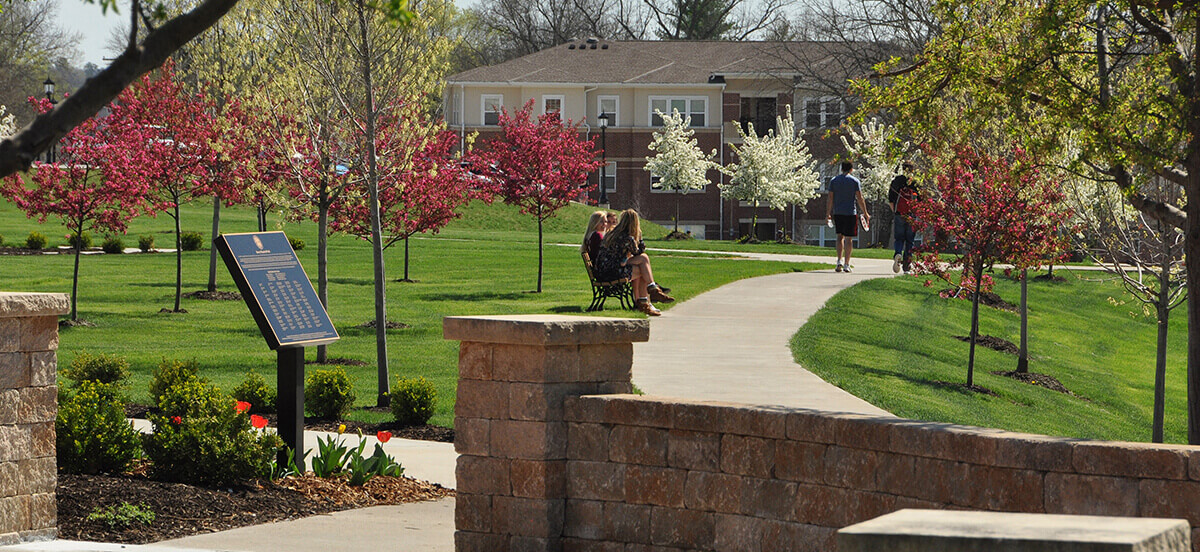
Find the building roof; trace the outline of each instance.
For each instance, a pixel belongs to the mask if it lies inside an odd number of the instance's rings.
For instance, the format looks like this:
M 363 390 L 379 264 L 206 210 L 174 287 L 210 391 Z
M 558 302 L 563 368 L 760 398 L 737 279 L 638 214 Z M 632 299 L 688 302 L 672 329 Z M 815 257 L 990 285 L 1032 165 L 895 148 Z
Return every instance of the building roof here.
M 651 41 L 614 41 L 587 39 L 560 45 L 492 66 L 474 68 L 448 77 L 449 83 L 564 84 L 701 84 L 710 82 L 712 76 L 738 76 L 761 75 L 785 76 L 810 71 L 830 56 L 831 51 L 847 48 L 843 45 L 813 42 Z

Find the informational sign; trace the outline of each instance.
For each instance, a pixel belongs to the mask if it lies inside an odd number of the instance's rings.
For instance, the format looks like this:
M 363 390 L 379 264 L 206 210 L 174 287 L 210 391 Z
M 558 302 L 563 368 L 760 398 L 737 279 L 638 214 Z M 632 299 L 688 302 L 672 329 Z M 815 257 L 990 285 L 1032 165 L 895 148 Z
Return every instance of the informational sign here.
M 339 336 L 289 242 L 284 232 L 259 232 L 260 233 L 225 234 L 217 238 L 214 242 L 262 333 L 271 349 L 325 345 L 338 340 Z

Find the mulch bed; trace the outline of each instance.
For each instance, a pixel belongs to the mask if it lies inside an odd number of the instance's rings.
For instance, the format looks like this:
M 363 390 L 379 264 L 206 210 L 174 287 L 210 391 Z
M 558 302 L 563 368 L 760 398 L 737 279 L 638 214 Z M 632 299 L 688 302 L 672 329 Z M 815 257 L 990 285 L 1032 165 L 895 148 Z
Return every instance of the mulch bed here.
M 977 345 L 983 346 L 996 351 L 1007 353 L 1015 355 L 1019 354 L 1019 350 L 1018 346 L 1005 339 L 989 335 L 979 335 L 976 341 Z M 953 336 L 954 338 L 964 342 L 970 342 L 970 336 Z
M 226 301 L 238 301 L 242 300 L 242 296 L 236 292 L 200 290 L 183 294 L 184 298 L 203 300 Z
M 308 360 L 304 363 L 307 365 L 329 365 L 352 366 L 364 366 L 369 363 L 360 360 L 336 357 L 329 357 L 322 363 L 315 360 Z
M 453 429 L 433 425 L 403 426 L 393 421 L 378 423 L 372 423 L 349 420 L 334 420 L 306 417 L 305 422 L 305 429 L 311 431 L 323 431 L 336 432 L 341 424 L 346 426 L 346 433 L 354 434 L 361 430 L 364 435 L 373 435 L 381 431 L 388 431 L 398 438 L 452 443 L 456 434 Z M 126 404 L 125 414 L 126 418 L 145 418 L 152 410 L 149 406 L 136 404 Z M 267 419 L 270 427 L 278 427 L 277 413 L 263 413 L 262 416 Z M 363 409 L 368 411 L 390 413 L 388 408 L 372 408 Z
M 144 475 L 114 476 L 60 475 L 57 488 L 58 534 L 60 539 L 140 544 L 270 522 L 287 520 L 354 508 L 437 499 L 452 495 L 454 491 L 434 484 L 408 478 L 375 477 L 361 487 L 350 487 L 343 478 L 322 479 L 311 475 L 284 478 L 276 482 L 257 482 L 229 489 L 217 489 L 149 480 Z M 119 505 L 124 502 L 147 507 L 155 513 L 156 519 L 148 525 L 136 524 L 126 527 L 111 527 L 100 521 L 87 521 L 87 516 L 95 510 Z
M 947 382 L 938 380 L 934 380 L 933 383 L 941 387 L 952 388 L 957 390 L 984 394 L 991 396 L 999 396 L 997 393 L 985 387 L 978 385 L 967 386 L 966 384 L 962 383 Z
M 1017 307 L 1004 300 L 997 294 L 993 292 L 983 292 L 980 296 L 980 304 L 986 306 L 1011 312 L 1018 312 Z M 972 300 L 971 293 L 965 290 L 960 290 L 953 288 L 949 288 L 939 291 L 939 296 L 943 298 L 952 298 L 959 294 L 957 297 L 966 300 Z
M 81 319 L 75 320 L 64 319 L 59 321 L 59 328 L 82 327 L 95 327 L 96 325 L 89 321 Z
M 1089 400 L 1084 397 L 1077 395 L 1064 386 L 1061 382 L 1054 377 L 1049 375 L 1029 372 L 1003 371 L 993 371 L 991 374 L 1011 378 L 1029 384 L 1044 387 L 1048 389 L 1073 396 L 1085 400 Z
M 402 329 L 410 327 L 409 325 L 401 322 L 392 321 L 388 320 L 385 325 L 386 329 Z M 371 320 L 355 326 L 358 328 L 367 329 L 373 329 L 377 326 L 375 320 Z

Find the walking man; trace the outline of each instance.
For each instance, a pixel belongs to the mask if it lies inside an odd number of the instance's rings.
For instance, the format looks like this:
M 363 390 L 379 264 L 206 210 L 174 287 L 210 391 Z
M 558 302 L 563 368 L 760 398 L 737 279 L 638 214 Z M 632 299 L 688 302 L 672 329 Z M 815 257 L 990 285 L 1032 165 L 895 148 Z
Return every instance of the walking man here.
M 850 162 L 841 162 L 841 174 L 830 179 L 826 221 L 832 220 L 836 235 L 835 243 L 837 256 L 836 272 L 851 272 L 850 262 L 854 239 L 858 232 L 858 210 L 861 209 L 864 224 L 869 225 L 870 217 L 862 194 L 860 181 L 851 174 L 854 165 Z
M 919 199 L 918 191 L 916 187 L 907 176 L 912 173 L 914 167 L 911 161 L 905 161 L 902 166 L 903 171 L 895 177 L 891 183 L 888 196 L 889 203 L 894 213 L 894 254 L 893 273 L 899 273 L 902 269 L 906 274 L 910 271 L 912 251 L 915 238 L 915 232 L 912 225 L 911 213 L 913 204 Z

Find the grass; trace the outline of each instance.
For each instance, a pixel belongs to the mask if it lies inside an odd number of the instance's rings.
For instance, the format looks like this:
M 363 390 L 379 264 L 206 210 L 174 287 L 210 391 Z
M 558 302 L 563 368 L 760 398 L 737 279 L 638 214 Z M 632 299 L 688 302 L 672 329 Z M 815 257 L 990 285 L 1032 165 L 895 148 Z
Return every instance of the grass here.
M 1156 320 L 1142 315 L 1141 308 L 1115 283 L 1094 281 L 1104 273 L 1060 271 L 1067 282 L 1031 281 L 1029 287 L 1031 372 L 1052 375 L 1078 396 L 1071 396 L 990 373 L 1015 369 L 1016 356 L 977 347 L 974 382 L 994 391 L 997 397 L 964 390 L 968 344 L 951 337 L 969 334 L 970 301 L 939 298 L 937 287 L 924 288 L 922 278 L 877 279 L 865 282 L 836 295 L 795 334 L 791 342 L 795 360 L 827 381 L 901 417 L 947 422 L 1061 436 L 1149 442 L 1152 416 Z M 1165 434 L 1167 442 L 1186 443 L 1186 321 L 1182 307 L 1173 312 L 1169 340 Z M 980 332 L 1019 343 L 1019 315 L 981 306 Z M 1019 283 L 998 276 L 996 291 L 1011 304 L 1019 301 Z
M 467 216 L 433 239 L 411 239 L 411 283 L 394 282 L 403 275 L 403 244 L 386 251 L 388 317 L 409 327 L 388 331 L 388 358 L 392 378 L 421 375 L 433 382 L 440 398 L 432 423 L 452 427 L 457 373 L 457 343 L 442 339 L 443 316 L 527 313 L 582 313 L 592 296 L 576 248 L 545 246 L 544 293 L 535 293 L 537 258 L 535 221 L 508 206 L 474 204 L 467 209 Z M 79 315 L 97 326 L 62 328 L 59 353 L 60 366 L 65 366 L 81 352 L 120 354 L 131 362 L 133 400 L 146 402 L 150 371 L 163 358 L 198 360 L 201 374 L 229 392 L 253 369 L 270 382 L 274 380 L 276 357 L 267 347 L 243 303 L 183 299 L 187 314 L 159 314 L 159 309 L 173 306 L 175 254 L 87 255 L 81 260 Z M 345 367 L 356 383 L 358 407 L 375 404 L 375 331 L 356 327 L 374 317 L 371 253 L 365 242 L 352 237 L 333 236 L 329 246 L 330 314 L 343 339 L 329 347 L 329 356 L 360 360 L 368 365 Z M 655 273 L 682 300 L 740 278 L 797 270 L 797 264 L 749 261 L 733 263 L 716 258 L 664 255 L 655 259 Z M 72 255 L 3 256 L 0 273 L 10 291 L 70 292 Z M 35 229 L 51 237 L 51 244 L 66 240 L 62 226 L 32 222 L 9 204 L 0 204 L 0 232 L 11 242 Z M 578 243 L 590 208 L 574 204 L 548 223 L 547 242 Z M 209 251 L 184 252 L 184 292 L 204 289 L 207 282 Z M 173 247 L 170 217 L 135 219 L 126 241 L 135 243 L 139 234 L 155 233 L 158 247 Z M 316 231 L 314 223 L 290 224 L 284 230 L 309 245 L 298 253 L 310 277 L 316 277 Z M 223 232 L 254 231 L 256 215 L 247 208 L 222 209 Z M 182 229 L 208 233 L 211 205 L 198 202 L 184 207 Z M 218 289 L 236 289 L 223 265 L 218 266 Z M 376 422 L 387 416 L 356 410 L 352 417 Z M 639 317 L 643 314 L 611 309 L 596 316 Z M 666 231 L 647 225 L 647 233 Z M 305 351 L 311 360 L 316 350 Z

